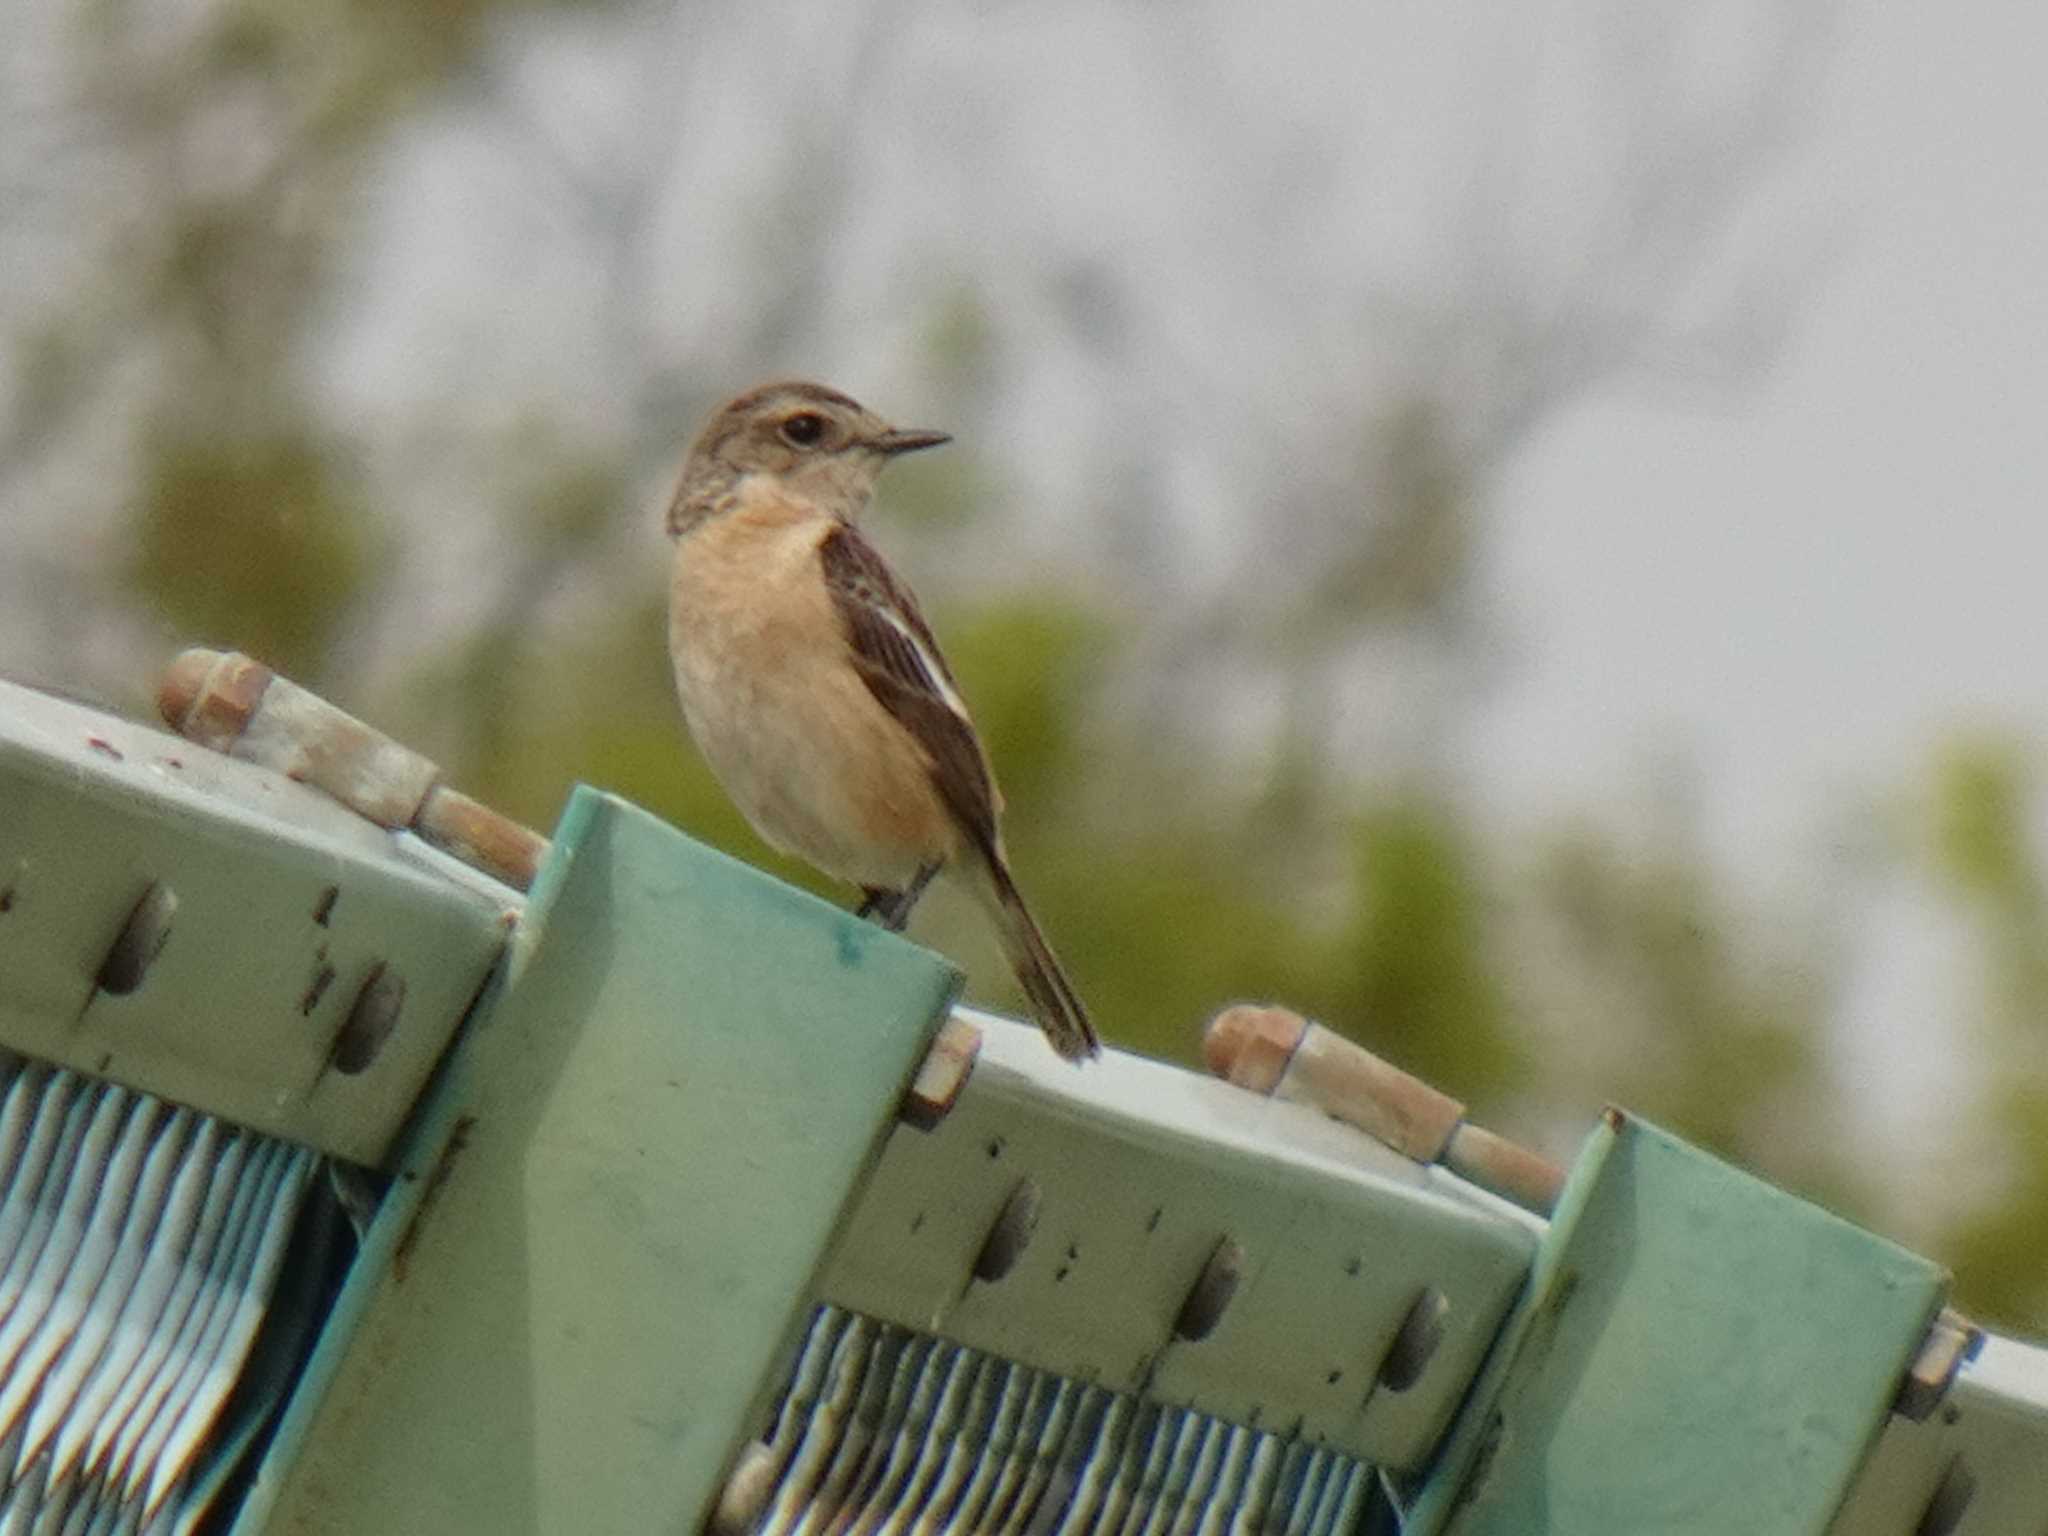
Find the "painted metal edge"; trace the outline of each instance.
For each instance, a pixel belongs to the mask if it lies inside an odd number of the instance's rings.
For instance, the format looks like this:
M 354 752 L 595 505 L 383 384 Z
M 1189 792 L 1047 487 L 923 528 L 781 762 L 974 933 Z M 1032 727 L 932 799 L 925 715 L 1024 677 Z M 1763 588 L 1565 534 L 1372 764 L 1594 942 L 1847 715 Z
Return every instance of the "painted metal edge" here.
M 235 1531 L 353 1531 L 400 1507 L 416 1529 L 609 1532 L 693 1528 L 712 1502 L 732 1452 L 753 1433 L 807 1308 L 815 1271 L 957 989 L 958 974 L 935 957 L 700 845 L 614 798 L 579 788 L 564 816 L 503 973 L 466 1028 L 409 1141 L 406 1184 L 386 1203 Z
M 1446 1528 L 1495 1432 L 1488 1420 L 1530 1329 L 1556 1297 L 1564 1268 L 1566 1239 L 1578 1222 L 1616 1142 L 1616 1123 L 1604 1117 L 1587 1135 L 1571 1167 L 1556 1207 L 1539 1243 L 1524 1286 L 1504 1320 L 1450 1428 L 1412 1489 L 1403 1521 L 1403 1536 L 1439 1536 Z
M 1934 1264 L 1691 1148 L 1657 1128 L 1610 1110 L 1576 1165 L 1525 1297 L 1409 1514 L 1407 1530 L 1425 1535 L 1635 1529 L 1681 1533 L 1744 1529 L 1821 1533 L 1886 1417 L 1897 1385 L 1944 1293 L 1947 1276 Z

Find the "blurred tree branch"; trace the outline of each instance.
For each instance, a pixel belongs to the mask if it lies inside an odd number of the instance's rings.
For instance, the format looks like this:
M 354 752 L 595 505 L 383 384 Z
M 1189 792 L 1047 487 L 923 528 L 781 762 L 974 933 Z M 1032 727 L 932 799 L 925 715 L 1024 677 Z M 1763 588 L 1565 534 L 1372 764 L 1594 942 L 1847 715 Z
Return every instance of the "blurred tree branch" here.
M 1201 718 L 1185 687 L 1229 658 L 1263 655 L 1271 684 L 1292 699 L 1283 724 L 1291 758 L 1360 763 L 1365 748 L 1388 781 L 1447 783 L 1447 743 L 1498 652 L 1474 568 L 1494 479 L 1523 444 L 1593 390 L 1625 374 L 1734 388 L 1770 362 L 1811 280 L 1818 247 L 1811 229 L 1749 231 L 1771 178 L 1799 144 L 1832 49 L 1838 6 L 1826 1 L 1791 5 L 1576 5 L 1564 30 L 1555 16 L 1492 28 L 1470 62 L 1464 121 L 1417 128 L 1448 138 L 1456 167 L 1426 219 L 1435 260 L 1393 276 L 1362 260 L 1349 278 L 1324 267 L 1305 334 L 1300 291 L 1250 305 L 1227 335 L 1247 359 L 1281 345 L 1299 349 L 1285 373 L 1294 390 L 1212 394 L 1191 419 L 1232 423 L 1229 503 L 1236 511 L 1235 572 L 1173 602 L 1176 623 L 1150 642 L 1154 697 L 1147 724 L 1174 730 Z M 1146 299 L 1149 274 L 1121 270 L 1095 279 L 1115 287 L 1089 308 L 1119 316 L 1104 344 L 1154 377 L 1235 382 Z M 1173 49 L 1186 128 L 1210 164 L 1233 167 L 1232 133 L 1248 113 L 1219 109 L 1244 91 L 1231 72 L 1232 34 L 1212 29 Z M 1251 249 L 1287 262 L 1287 242 L 1310 238 L 1335 189 L 1310 140 L 1304 173 L 1245 189 Z M 1560 166 L 1531 33 L 1557 51 L 1568 37 L 1573 80 L 1594 95 L 1580 114 L 1598 130 L 1572 161 Z M 1401 671 L 1410 685 L 1359 722 L 1359 677 L 1375 669 Z M 1699 36 L 1717 23 L 1742 35 L 1736 57 Z

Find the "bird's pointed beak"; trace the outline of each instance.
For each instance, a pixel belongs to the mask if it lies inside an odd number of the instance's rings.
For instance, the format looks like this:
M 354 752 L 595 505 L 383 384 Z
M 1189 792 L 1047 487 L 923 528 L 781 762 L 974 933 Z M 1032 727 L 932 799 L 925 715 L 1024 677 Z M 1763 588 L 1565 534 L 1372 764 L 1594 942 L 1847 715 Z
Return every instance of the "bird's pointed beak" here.
M 889 457 L 938 446 L 951 441 L 950 434 L 940 431 L 921 429 L 891 429 L 868 439 L 869 447 Z

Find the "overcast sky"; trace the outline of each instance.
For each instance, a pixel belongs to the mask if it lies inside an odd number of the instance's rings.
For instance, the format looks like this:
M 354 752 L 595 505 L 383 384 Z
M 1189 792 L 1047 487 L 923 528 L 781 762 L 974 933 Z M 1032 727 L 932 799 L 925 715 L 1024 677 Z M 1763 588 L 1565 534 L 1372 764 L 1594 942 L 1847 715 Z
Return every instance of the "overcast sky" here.
M 1979 0 L 1935 11 L 1898 3 L 1854 6 L 1802 178 L 1847 213 L 1843 236 L 1798 314 L 1788 347 L 1759 387 L 1722 396 L 1659 400 L 1619 388 L 1566 413 L 1513 467 L 1497 575 L 1520 602 L 1526 645 L 1477 753 L 1505 803 L 1606 795 L 1646 751 L 1675 743 L 1697 752 L 1709 820 L 1746 860 L 1769 863 L 1844 780 L 1908 770 L 1942 729 L 1991 722 L 2040 733 L 2048 718 L 2042 642 L 2048 389 L 2048 109 L 2019 10 Z
M 1894 789 L 1946 727 L 1991 721 L 2040 733 L 2048 717 L 2037 647 L 2048 393 L 2048 116 L 2024 11 L 1984 0 L 1939 9 L 1863 0 L 1846 5 L 1799 144 L 1763 195 L 1763 237 L 1818 248 L 1783 347 L 1763 376 L 1734 388 L 1681 389 L 1627 373 L 1554 418 L 1510 460 L 1492 498 L 1491 575 L 1505 637 L 1498 690 L 1470 742 L 1470 768 L 1504 815 L 1608 804 L 1673 753 L 1693 765 L 1696 802 L 1716 851 L 1776 879 L 1849 782 Z M 662 221 L 645 321 L 653 351 L 716 388 L 720 370 L 765 365 L 719 351 L 769 210 L 747 167 L 817 97 L 863 90 L 850 222 L 810 361 L 900 412 L 927 409 L 915 358 L 919 307 L 955 279 L 983 292 L 1025 357 L 1004 421 L 977 424 L 969 447 L 1009 461 L 1013 519 L 1052 539 L 1093 514 L 1097 461 L 1070 449 L 1101 430 L 1186 431 L 1198 469 L 1157 492 L 1191 524 L 1246 515 L 1200 502 L 1243 486 L 1199 466 L 1317 421 L 1317 389 L 1356 393 L 1357 347 L 1341 310 L 1371 284 L 1398 288 L 1443 258 L 1444 182 L 1470 171 L 1460 134 L 1495 71 L 1533 107 L 1526 181 L 1563 190 L 1503 218 L 1550 219 L 1560 261 L 1573 259 L 1570 204 L 1598 174 L 1597 117 L 1576 119 L 1586 49 L 1551 11 L 1505 44 L 1461 9 L 1291 7 L 1292 26 L 1213 25 L 1242 36 L 1170 59 L 1132 14 L 1050 3 L 952 15 L 907 8 L 869 87 L 843 79 L 845 43 L 800 25 L 804 5 L 774 7 L 759 29 L 789 36 L 790 56 L 771 66 L 749 37 L 671 36 L 673 68 L 698 63 L 673 120 L 652 125 L 619 51 L 546 34 L 506 72 L 570 159 L 603 169 L 651 134 L 681 135 L 685 192 Z M 554 388 L 603 421 L 618 339 L 588 324 L 590 266 L 575 214 L 497 117 L 453 114 L 396 160 L 382 194 L 389 236 L 364 272 L 373 301 L 352 321 L 341 377 L 357 411 L 404 413 L 410 399 Z M 1141 352 L 1126 373 L 1063 353 L 1042 264 L 1097 253 L 1146 273 L 1169 353 Z M 1307 150 L 1328 190 L 1288 205 Z M 633 64 L 672 67 L 633 36 Z M 1540 265 L 1544 241 L 1525 238 L 1518 261 Z M 1186 374 L 1244 398 L 1201 396 Z
M 1517 662 L 1471 750 L 1496 805 L 1533 814 L 1640 792 L 1644 767 L 1675 751 L 1691 762 L 1694 804 L 1721 860 L 1759 882 L 1785 881 L 1808 859 L 1846 793 L 1906 794 L 1943 731 L 1992 726 L 2037 744 L 2048 736 L 2048 675 L 2043 648 L 2048 508 L 2048 98 L 2040 88 L 2038 16 L 1992 0 L 1951 6 L 1854 5 L 1802 176 L 1813 197 L 1847 209 L 1846 231 L 1776 366 L 1758 388 L 1719 398 L 1654 399 L 1616 389 L 1567 413 L 1518 459 L 1509 478 L 1496 578 L 1523 598 Z M 1880 894 L 1863 934 L 1838 1066 L 1860 1086 L 1871 1134 L 1900 1147 L 1925 1131 L 1923 1163 L 1956 1143 L 1946 1026 L 1970 1009 L 1951 935 L 1930 904 L 1896 888 Z

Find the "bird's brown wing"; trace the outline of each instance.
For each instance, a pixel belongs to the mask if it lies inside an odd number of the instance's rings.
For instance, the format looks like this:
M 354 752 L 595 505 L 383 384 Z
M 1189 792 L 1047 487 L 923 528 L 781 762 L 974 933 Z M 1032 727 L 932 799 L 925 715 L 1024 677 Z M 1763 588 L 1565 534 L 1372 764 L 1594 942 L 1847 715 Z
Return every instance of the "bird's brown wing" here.
M 981 851 L 992 854 L 997 846 L 997 815 L 1002 805 L 985 754 L 936 641 L 908 589 L 853 526 L 840 522 L 820 541 L 819 554 L 825 578 L 854 654 L 856 667 L 871 693 L 911 734 L 930 757 L 934 785 Z

